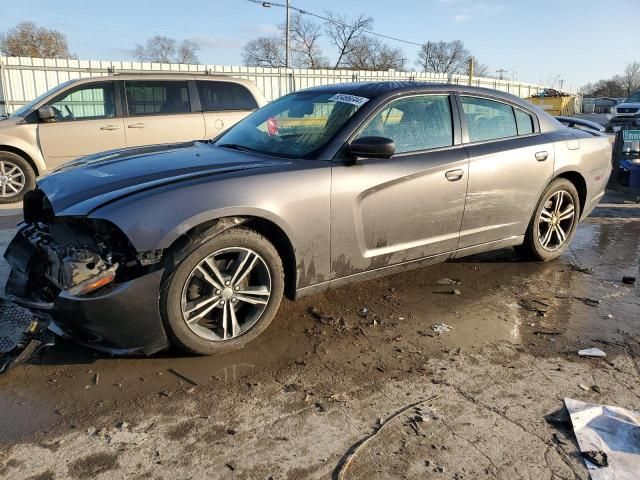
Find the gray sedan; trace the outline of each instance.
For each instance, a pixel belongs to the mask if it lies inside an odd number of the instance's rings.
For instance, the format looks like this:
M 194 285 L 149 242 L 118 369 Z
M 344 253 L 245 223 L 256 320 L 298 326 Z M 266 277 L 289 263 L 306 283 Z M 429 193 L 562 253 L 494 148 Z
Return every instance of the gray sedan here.
M 602 132 L 569 129 L 538 108 L 512 95 L 480 88 L 407 82 L 349 84 L 320 87 L 287 95 L 257 111 L 214 140 L 113 151 L 76 160 L 39 180 L 37 189 L 27 195 L 24 210 L 25 220 L 5 255 L 13 269 L 6 289 L 13 301 L 29 308 L 50 331 L 113 353 L 153 353 L 174 344 L 194 354 L 216 354 L 243 347 L 267 328 L 277 311 L 284 293 L 293 298 L 350 282 L 495 249 L 517 247 L 536 260 L 554 260 L 566 250 L 579 223 L 600 201 L 611 170 L 611 146 Z

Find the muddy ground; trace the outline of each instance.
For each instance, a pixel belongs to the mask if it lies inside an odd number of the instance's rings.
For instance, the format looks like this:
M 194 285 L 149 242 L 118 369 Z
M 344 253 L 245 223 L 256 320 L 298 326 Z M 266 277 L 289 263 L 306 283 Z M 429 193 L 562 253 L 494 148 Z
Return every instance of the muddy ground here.
M 0 377 L 0 478 L 31 478 L 180 478 L 269 479 L 343 478 L 526 479 L 588 479 L 569 425 L 548 417 L 561 408 L 564 397 L 640 410 L 640 285 L 622 285 L 622 275 L 638 276 L 640 261 L 640 205 L 624 195 L 611 193 L 578 231 L 570 250 L 558 261 L 548 263 L 526 262 L 512 249 L 477 256 L 354 285 L 284 305 L 266 333 L 246 350 L 214 358 L 192 358 L 172 352 L 150 358 L 111 358 L 61 341 L 31 364 L 18 367 Z M 10 237 L 17 216 L 0 217 L 2 249 Z M 605 359 L 580 358 L 576 350 L 594 346 L 608 353 Z M 523 308 L 531 299 L 545 302 L 544 314 Z M 439 335 L 431 330 L 434 324 L 446 323 L 453 329 Z M 456 287 L 437 285 L 443 277 L 462 281 Z M 374 437 L 355 447 L 390 418 Z M 583 299 L 599 299 L 599 306 Z M 447 293 L 457 287 L 460 295 Z

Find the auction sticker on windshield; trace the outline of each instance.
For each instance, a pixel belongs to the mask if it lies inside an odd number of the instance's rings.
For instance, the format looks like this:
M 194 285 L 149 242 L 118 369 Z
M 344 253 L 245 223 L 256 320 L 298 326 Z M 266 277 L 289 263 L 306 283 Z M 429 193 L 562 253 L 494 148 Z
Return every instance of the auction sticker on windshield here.
M 625 142 L 640 141 L 640 130 L 623 130 L 623 141 Z
M 330 101 L 341 102 L 355 105 L 360 107 L 370 100 L 367 98 L 353 95 L 345 94 L 337 94 L 328 99 Z

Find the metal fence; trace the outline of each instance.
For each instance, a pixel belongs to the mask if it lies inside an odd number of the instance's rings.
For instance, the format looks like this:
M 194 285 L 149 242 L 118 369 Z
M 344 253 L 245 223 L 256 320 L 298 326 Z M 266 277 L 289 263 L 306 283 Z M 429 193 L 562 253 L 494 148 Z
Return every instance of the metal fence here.
M 419 72 L 331 70 L 327 69 L 318 70 L 211 65 L 196 65 L 86 60 L 29 58 L 25 57 L 0 57 L 0 114 L 8 114 L 55 86 L 71 79 L 106 75 L 110 73 L 153 73 L 221 74 L 251 80 L 256 84 L 265 97 L 269 101 L 296 90 L 321 85 L 361 81 L 421 81 L 441 83 L 469 84 L 469 77 L 462 75 L 448 75 Z M 502 90 L 524 98 L 540 93 L 545 86 L 512 81 L 473 77 L 471 85 Z

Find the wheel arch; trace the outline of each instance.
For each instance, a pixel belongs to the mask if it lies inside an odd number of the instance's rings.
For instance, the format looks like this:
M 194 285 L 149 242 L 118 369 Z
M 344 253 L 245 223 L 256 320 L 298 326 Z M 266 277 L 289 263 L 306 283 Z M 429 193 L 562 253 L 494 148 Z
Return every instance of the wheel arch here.
M 295 251 L 292 241 L 282 228 L 274 222 L 265 218 L 257 216 L 231 216 L 210 219 L 191 228 L 174 240 L 166 250 L 165 261 L 167 266 L 172 269 L 202 243 L 232 228 L 243 226 L 254 230 L 266 238 L 276 249 L 282 260 L 285 279 L 285 295 L 292 300 L 295 296 L 297 281 L 296 258 Z
M 7 152 L 12 153 L 19 156 L 29 163 L 35 173 L 36 177 L 40 175 L 40 171 L 33 158 L 25 151 L 14 146 L 4 144 L 0 144 L 0 152 Z
M 580 203 L 580 210 L 581 216 L 586 204 L 587 194 L 587 184 L 586 180 L 582 174 L 577 171 L 573 170 L 568 170 L 558 174 L 553 180 L 560 178 L 563 178 L 571 182 L 575 187 L 578 192 L 579 199 Z

